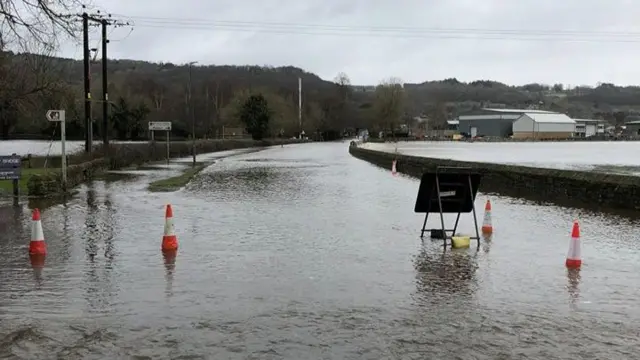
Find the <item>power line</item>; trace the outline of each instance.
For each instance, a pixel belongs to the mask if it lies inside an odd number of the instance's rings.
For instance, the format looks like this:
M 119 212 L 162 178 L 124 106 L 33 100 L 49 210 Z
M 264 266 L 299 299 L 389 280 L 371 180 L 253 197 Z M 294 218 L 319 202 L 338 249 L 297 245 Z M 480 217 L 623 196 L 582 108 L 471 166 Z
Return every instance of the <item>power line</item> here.
M 130 19 L 137 27 L 162 29 L 243 32 L 250 32 L 299 35 L 372 37 L 415 38 L 456 39 L 517 40 L 544 41 L 607 42 L 640 42 L 640 32 L 608 32 L 565 30 L 528 30 L 506 29 L 460 28 L 391 27 L 353 26 L 310 24 L 243 21 L 226 21 L 180 18 L 170 18 L 139 16 L 128 16 L 118 13 L 117 16 Z
M 107 49 L 109 32 L 108 31 L 109 26 L 113 28 L 130 25 L 128 23 L 112 18 L 112 14 L 103 14 L 98 11 L 96 13 L 90 14 L 86 12 L 75 15 L 82 21 L 83 41 L 84 90 L 85 146 L 85 152 L 91 153 L 93 146 L 93 121 L 91 117 L 92 112 L 91 79 L 91 52 L 92 50 L 89 46 L 89 28 L 93 25 L 101 26 L 102 78 L 102 103 L 103 107 L 102 112 L 103 124 L 102 128 L 103 142 L 103 146 L 108 146 L 108 97 Z M 94 61 L 97 57 L 98 49 L 96 46 Z

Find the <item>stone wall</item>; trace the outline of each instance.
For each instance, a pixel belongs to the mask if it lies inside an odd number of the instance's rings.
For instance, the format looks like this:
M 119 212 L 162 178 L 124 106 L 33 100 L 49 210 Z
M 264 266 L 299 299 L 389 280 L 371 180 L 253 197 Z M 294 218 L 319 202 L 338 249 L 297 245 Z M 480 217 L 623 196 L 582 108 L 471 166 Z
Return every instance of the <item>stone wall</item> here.
M 366 149 L 350 145 L 349 152 L 355 157 L 385 168 L 390 171 L 392 162 L 396 158 L 397 171 L 414 177 L 420 178 L 424 172 L 433 171 L 439 166 L 446 166 L 469 167 L 483 174 L 480 190 L 485 193 L 493 193 L 568 206 L 584 207 L 596 210 L 612 209 L 619 210 L 640 210 L 640 177 L 584 171 L 550 169 L 492 163 L 468 162 L 394 154 Z
M 72 188 L 92 178 L 95 174 L 110 170 L 115 170 L 134 165 L 138 165 L 150 162 L 163 160 L 167 157 L 166 143 L 162 142 L 151 143 L 119 143 L 111 144 L 108 149 L 96 148 L 92 155 L 76 154 L 69 156 L 69 165 L 67 169 L 67 191 Z M 197 141 L 195 146 L 197 154 L 216 152 L 255 147 L 259 147 L 302 142 L 298 140 L 266 140 L 258 141 L 241 139 L 243 140 L 221 140 Z M 45 173 L 31 176 L 28 180 L 28 190 L 29 196 L 41 197 L 63 193 L 61 172 L 59 168 L 55 168 Z M 170 143 L 169 156 L 173 158 L 192 156 L 192 143 L 188 141 L 179 141 Z M 60 163 L 60 156 L 49 159 L 49 167 Z M 87 159 L 82 163 L 80 159 Z

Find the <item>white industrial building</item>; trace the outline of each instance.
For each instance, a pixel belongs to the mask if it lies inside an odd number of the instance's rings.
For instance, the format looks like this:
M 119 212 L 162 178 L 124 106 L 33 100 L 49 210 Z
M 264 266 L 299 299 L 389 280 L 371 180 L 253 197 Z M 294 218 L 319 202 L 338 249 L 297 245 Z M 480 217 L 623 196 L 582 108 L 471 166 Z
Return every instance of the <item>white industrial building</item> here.
M 513 131 L 512 127 L 514 122 L 525 113 L 553 113 L 553 112 L 529 109 L 507 109 L 484 108 L 473 110 L 457 117 L 458 124 L 458 129 L 461 133 L 470 135 L 472 137 L 480 136 L 495 137 L 508 137 L 512 135 Z
M 558 113 L 541 113 L 525 112 L 513 122 L 513 138 L 550 139 L 562 139 L 571 138 L 574 134 L 576 130 L 576 121 L 566 115 Z
M 586 119 L 574 119 L 576 123 L 575 137 L 589 137 L 599 135 L 603 135 L 605 132 L 605 127 L 606 123 L 604 120 Z

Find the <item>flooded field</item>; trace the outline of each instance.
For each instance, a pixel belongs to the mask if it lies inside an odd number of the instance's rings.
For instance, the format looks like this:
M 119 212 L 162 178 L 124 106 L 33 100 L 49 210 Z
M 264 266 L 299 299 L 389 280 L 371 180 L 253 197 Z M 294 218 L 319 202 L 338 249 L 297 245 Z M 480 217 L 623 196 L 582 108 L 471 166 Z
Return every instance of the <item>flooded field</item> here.
M 25 155 L 29 154 L 42 156 L 47 155 L 56 156 L 61 154 L 61 141 L 29 140 L 0 140 L 0 155 L 9 155 L 13 153 L 20 155 Z M 84 147 L 84 141 L 66 141 L 66 150 L 68 154 L 76 152 L 83 151 Z M 112 141 L 112 143 L 130 143 L 130 141 Z M 102 142 L 94 139 L 94 145 L 101 144 Z
M 492 196 L 495 235 L 476 248 L 443 252 L 439 242 L 418 239 L 422 216 L 412 212 L 418 185 L 415 179 L 398 176 L 349 156 L 346 143 L 279 146 L 260 151 L 208 155 L 220 158 L 184 189 L 171 193 L 147 193 L 148 182 L 177 172 L 175 163 L 164 169 L 137 171 L 138 178 L 115 182 L 97 181 L 82 187 L 78 196 L 69 202 L 44 209 L 41 216 L 50 251 L 44 269 L 32 269 L 27 255 L 30 215 L 28 208 L 2 207 L 0 216 L 0 359 L 538 359 L 632 359 L 640 357 L 639 322 L 640 245 L 636 232 L 638 223 L 620 218 L 549 206 L 542 207 L 515 199 Z M 572 219 L 581 220 L 584 263 L 581 271 L 568 273 L 564 265 Z M 164 258 L 160 252 L 165 203 L 172 203 L 180 248 L 176 259 Z M 472 232 L 470 215 L 463 215 L 461 232 Z M 477 202 L 480 209 L 488 196 L 481 193 Z
M 25 155 L 29 154 L 42 156 L 45 155 L 51 155 L 53 156 L 61 154 L 61 141 L 31 140 L 0 140 L 0 155 L 9 155 L 13 153 L 20 155 Z M 68 154 L 84 150 L 84 141 L 66 141 L 66 150 Z
M 401 154 L 420 156 L 442 158 L 467 161 L 502 163 L 549 168 L 570 169 L 581 169 L 615 173 L 622 173 L 640 175 L 640 157 L 635 155 L 640 152 L 640 141 L 579 142 L 444 142 L 418 141 L 414 142 L 382 143 L 368 143 L 364 146 L 372 149 L 393 152 L 397 150 Z

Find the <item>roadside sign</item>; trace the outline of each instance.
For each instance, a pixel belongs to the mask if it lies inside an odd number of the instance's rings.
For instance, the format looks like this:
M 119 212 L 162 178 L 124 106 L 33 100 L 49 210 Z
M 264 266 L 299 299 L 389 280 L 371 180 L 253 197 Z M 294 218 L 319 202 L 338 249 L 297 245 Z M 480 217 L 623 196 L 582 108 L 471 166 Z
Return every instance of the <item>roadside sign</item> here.
M 21 157 L 16 155 L 10 155 L 8 156 L 0 156 L 0 180 L 19 180 L 21 173 Z
M 62 184 L 64 189 L 66 190 L 67 176 L 66 151 L 65 142 L 66 144 L 66 114 L 65 110 L 55 109 L 51 109 L 46 112 L 46 117 L 48 121 L 53 122 L 60 122 L 61 130 L 60 129 L 61 141 L 61 150 Z
M 149 127 L 149 131 L 171 131 L 172 127 L 172 123 L 170 122 L 149 122 L 148 125 Z
M 170 134 L 172 127 L 172 122 L 149 122 L 148 124 L 151 137 L 151 142 L 154 143 L 154 131 L 166 131 L 167 136 L 166 137 L 166 141 L 167 163 L 169 163 L 170 153 Z
M 48 110 L 46 113 L 46 117 L 48 121 L 55 122 L 65 122 L 65 110 Z

